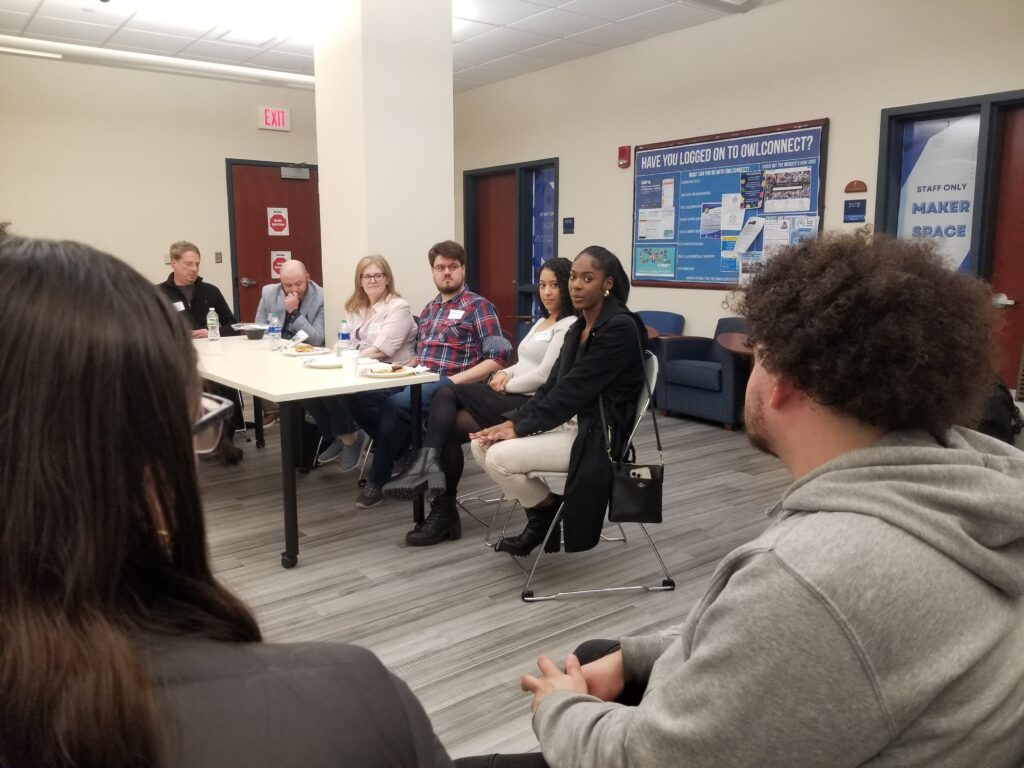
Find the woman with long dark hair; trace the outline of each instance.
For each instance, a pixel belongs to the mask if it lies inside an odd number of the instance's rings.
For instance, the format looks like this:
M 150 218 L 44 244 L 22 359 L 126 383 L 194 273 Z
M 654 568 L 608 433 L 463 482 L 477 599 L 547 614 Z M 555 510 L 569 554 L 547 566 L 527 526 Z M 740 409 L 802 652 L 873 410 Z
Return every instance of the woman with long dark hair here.
M 209 566 L 193 449 L 215 446 L 231 402 L 202 393 L 189 332 L 167 300 L 128 265 L 79 243 L 0 238 L 0 321 L 20 332 L 0 335 L 0 685 L 0 764 L 7 766 L 202 767 L 224 766 L 449 765 L 418 701 L 368 650 L 332 644 L 263 645 L 256 621 L 245 605 L 217 582 Z
M 521 501 L 529 523 L 519 535 L 501 539 L 494 549 L 520 556 L 529 554 L 544 538 L 563 499 L 552 492 L 543 481 L 526 476 L 533 471 L 568 472 L 564 505 L 566 551 L 580 551 L 594 546 L 599 539 L 612 483 L 610 456 L 621 456 L 631 430 L 643 377 L 641 337 L 642 323 L 626 306 L 630 283 L 617 257 L 602 246 L 590 246 L 575 257 L 569 279 L 569 295 L 580 318 L 568 331 L 558 360 L 544 385 L 506 421 L 471 434 L 473 455 L 507 497 Z M 609 434 L 603 434 L 598 403 L 602 403 Z M 547 546 L 557 552 L 559 539 L 553 534 Z
M 411 498 L 425 490 L 433 499 L 431 513 L 424 522 L 405 537 L 409 546 L 429 546 L 446 539 L 457 539 L 461 534 L 461 523 L 456 505 L 456 496 L 464 465 L 463 444 L 469 441 L 469 433 L 503 422 L 508 413 L 522 405 L 546 380 L 559 355 L 565 334 L 577 319 L 568 291 L 568 278 L 572 263 L 566 258 L 553 258 L 544 263 L 538 276 L 538 291 L 544 316 L 533 325 L 518 347 L 518 362 L 493 374 L 488 381 L 443 386 L 435 392 L 431 406 L 424 446 L 411 460 L 407 469 L 382 488 L 385 494 L 395 498 Z

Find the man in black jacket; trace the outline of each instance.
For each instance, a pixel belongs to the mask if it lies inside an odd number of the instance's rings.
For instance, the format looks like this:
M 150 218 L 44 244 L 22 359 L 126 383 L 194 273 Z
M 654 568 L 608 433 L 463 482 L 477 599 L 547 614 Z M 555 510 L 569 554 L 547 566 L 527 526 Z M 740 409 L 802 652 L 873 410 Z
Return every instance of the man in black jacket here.
M 156 286 L 168 299 L 191 330 L 193 339 L 208 337 L 207 320 L 208 313 L 212 307 L 218 315 L 222 337 L 236 333 L 231 326 L 237 321 L 220 290 L 214 285 L 204 282 L 198 273 L 201 259 L 199 248 L 191 242 L 182 240 L 170 245 L 170 254 L 172 271 L 166 281 Z M 237 402 L 232 419 L 232 426 L 236 429 L 244 429 L 244 420 L 238 391 L 212 382 L 205 382 L 205 389 Z M 236 463 L 242 459 L 242 451 L 234 445 L 231 439 L 234 430 L 223 430 L 222 441 L 214 456 L 228 463 Z
M 204 282 L 199 273 L 201 255 L 197 246 L 187 241 L 177 241 L 170 246 L 170 254 L 172 271 L 166 281 L 157 285 L 176 309 L 186 318 L 192 329 L 192 338 L 207 338 L 207 315 L 211 307 L 216 311 L 220 322 L 222 335 L 234 335 L 232 327 L 237 321 L 221 292 L 216 286 Z

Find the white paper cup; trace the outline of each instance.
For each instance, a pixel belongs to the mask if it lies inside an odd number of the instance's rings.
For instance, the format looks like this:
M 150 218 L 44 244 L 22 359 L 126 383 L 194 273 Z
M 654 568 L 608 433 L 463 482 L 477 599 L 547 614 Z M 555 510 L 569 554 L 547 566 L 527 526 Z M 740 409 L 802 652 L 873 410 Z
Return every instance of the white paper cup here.
M 342 351 L 343 370 L 346 376 L 355 376 L 358 372 L 358 362 L 360 355 L 358 350 L 348 349 Z

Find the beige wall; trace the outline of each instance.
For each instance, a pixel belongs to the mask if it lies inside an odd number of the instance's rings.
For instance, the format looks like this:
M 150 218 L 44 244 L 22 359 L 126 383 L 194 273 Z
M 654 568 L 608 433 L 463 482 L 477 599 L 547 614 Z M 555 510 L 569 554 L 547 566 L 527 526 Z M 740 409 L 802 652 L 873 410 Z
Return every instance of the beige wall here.
M 845 182 L 859 177 L 869 183 L 868 212 L 873 213 L 881 109 L 891 107 L 1024 88 L 1024 1 L 1011 0 L 787 0 L 746 13 L 455 95 L 457 229 L 462 232 L 461 176 L 464 170 L 551 157 L 560 158 L 559 216 L 575 216 L 575 235 L 559 235 L 559 254 L 570 258 L 589 243 L 603 244 L 627 259 L 630 246 L 633 171 L 616 167 L 616 148 L 816 118 L 831 119 L 826 175 L 825 226 L 831 230 L 855 227 L 841 224 Z M 730 313 L 721 306 L 725 291 L 635 288 L 630 301 L 632 308 L 675 310 L 687 316 L 687 333 L 709 335 L 717 318 Z
M 153 281 L 163 279 L 170 270 L 163 262 L 169 243 L 177 239 L 193 240 L 203 252 L 202 274 L 231 300 L 230 248 L 224 159 L 229 158 L 316 163 L 316 142 L 313 93 L 292 88 L 255 85 L 186 76 L 0 55 L 0 220 L 11 220 L 14 234 L 81 240 L 120 256 Z M 261 104 L 292 108 L 292 133 L 261 131 L 256 128 L 257 107 Z M 224 263 L 214 264 L 214 251 L 223 251 Z

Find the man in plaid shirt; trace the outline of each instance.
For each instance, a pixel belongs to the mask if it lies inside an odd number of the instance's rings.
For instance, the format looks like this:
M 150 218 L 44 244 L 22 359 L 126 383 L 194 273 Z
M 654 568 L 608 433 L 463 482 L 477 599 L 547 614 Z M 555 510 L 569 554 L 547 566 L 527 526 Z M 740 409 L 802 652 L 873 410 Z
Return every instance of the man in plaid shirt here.
M 446 382 L 465 383 L 484 380 L 507 364 L 512 345 L 503 337 L 495 308 L 491 302 L 465 288 L 465 250 L 454 241 L 445 241 L 432 246 L 428 255 L 438 296 L 426 305 L 419 319 L 416 364 L 421 364 L 442 377 L 437 384 L 422 385 L 422 401 L 424 409 L 428 409 L 433 392 Z M 394 461 L 409 446 L 411 411 L 409 388 L 397 390 L 382 390 L 359 393 L 348 400 L 353 418 L 374 438 L 374 456 L 367 482 L 355 504 L 360 508 L 370 508 L 382 502 L 381 487 L 390 479 Z M 409 544 L 433 543 L 446 535 L 451 536 L 452 518 L 458 523 L 457 512 L 435 499 L 429 517 L 406 537 Z M 430 541 L 420 541 L 425 535 Z

